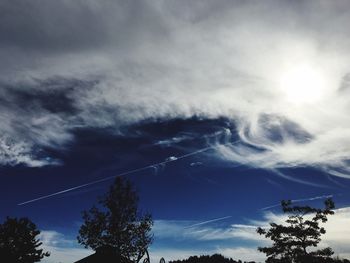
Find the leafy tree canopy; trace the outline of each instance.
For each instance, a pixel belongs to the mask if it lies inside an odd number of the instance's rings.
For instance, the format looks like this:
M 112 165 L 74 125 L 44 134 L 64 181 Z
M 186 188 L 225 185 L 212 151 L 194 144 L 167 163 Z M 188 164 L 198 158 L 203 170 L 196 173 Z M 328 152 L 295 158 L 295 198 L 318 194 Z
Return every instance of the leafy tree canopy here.
M 27 218 L 13 218 L 7 217 L 4 223 L 0 225 L 0 260 L 6 259 L 5 263 L 28 263 L 37 262 L 46 257 L 50 255 L 48 252 L 43 252 L 43 250 L 39 248 L 42 244 L 37 237 L 40 233 L 35 224 Z
M 138 209 L 138 202 L 139 198 L 130 181 L 121 177 L 117 177 L 114 184 L 110 188 L 108 193 L 99 200 L 99 207 L 94 206 L 88 211 L 83 211 L 83 218 L 84 222 L 79 231 L 78 242 L 97 251 L 113 251 L 113 254 L 125 261 L 139 262 L 146 252 L 148 247 L 152 242 L 153 238 L 150 233 L 153 222 L 150 214 L 142 214 Z
M 286 224 L 269 223 L 271 227 L 267 230 L 259 227 L 257 231 L 260 235 L 264 235 L 266 238 L 271 239 L 273 243 L 271 247 L 259 247 L 258 250 L 266 254 L 267 258 L 266 262 L 290 262 L 297 263 L 328 262 L 335 262 L 331 257 L 333 253 L 332 248 L 315 249 L 321 240 L 321 235 L 326 232 L 323 226 L 322 228 L 319 223 L 323 223 L 327 222 L 327 216 L 335 214 L 333 210 L 335 207 L 332 199 L 326 199 L 324 205 L 325 205 L 323 209 L 315 208 L 308 206 L 293 206 L 291 201 L 281 201 L 283 212 L 289 214 Z

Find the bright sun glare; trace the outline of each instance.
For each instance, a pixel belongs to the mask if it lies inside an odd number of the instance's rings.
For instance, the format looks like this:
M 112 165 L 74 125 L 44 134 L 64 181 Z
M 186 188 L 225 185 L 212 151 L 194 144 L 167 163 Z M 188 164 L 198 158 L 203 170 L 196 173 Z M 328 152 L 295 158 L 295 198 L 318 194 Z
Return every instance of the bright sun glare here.
M 282 74 L 280 79 L 279 84 L 286 96 L 288 101 L 298 104 L 313 103 L 318 101 L 325 96 L 325 81 L 324 77 L 321 72 L 318 71 L 312 67 L 307 65 L 302 65 L 295 67 L 288 70 Z

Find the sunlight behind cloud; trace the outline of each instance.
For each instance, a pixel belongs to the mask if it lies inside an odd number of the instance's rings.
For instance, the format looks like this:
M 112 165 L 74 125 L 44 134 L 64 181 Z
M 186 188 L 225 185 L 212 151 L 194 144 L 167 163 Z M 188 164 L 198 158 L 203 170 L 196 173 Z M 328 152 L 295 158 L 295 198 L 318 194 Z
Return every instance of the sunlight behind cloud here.
M 280 80 L 280 84 L 282 89 L 285 93 L 287 97 L 288 101 L 297 104 L 309 103 L 313 103 L 318 101 L 324 97 L 326 92 L 326 81 L 322 72 L 319 72 L 312 67 L 308 65 L 299 65 L 294 68 L 288 70 L 281 76 Z
M 233 5 L 224 1 L 218 3 L 214 10 L 209 2 L 204 2 L 200 9 L 196 4 L 187 6 L 171 2 L 149 1 L 136 7 L 132 3 L 120 6 L 111 2 L 108 6 L 86 4 L 87 15 L 74 12 L 79 9 L 59 5 L 46 10 L 56 10 L 68 17 L 63 28 L 74 28 L 77 32 L 63 32 L 59 29 L 45 27 L 49 23 L 37 25 L 28 15 L 24 29 L 49 33 L 40 37 L 43 41 L 35 42 L 39 47 L 33 50 L 22 41 L 11 39 L 20 49 L 10 49 L 4 46 L 0 51 L 10 63 L 2 69 L 1 80 L 8 88 L 0 92 L 0 98 L 10 103 L 2 105 L 0 118 L 5 120 L 0 128 L 2 134 L 13 137 L 14 144 L 25 142 L 29 150 L 20 154 L 27 157 L 15 162 L 30 165 L 34 161 L 42 160 L 35 153 L 45 147 L 64 147 L 74 139 L 74 131 L 78 128 L 110 128 L 117 131 L 122 126 L 152 119 L 165 120 L 197 116 L 209 119 L 224 117 L 235 123 L 240 139 L 245 143 L 260 149 L 257 153 L 246 148 L 236 149 L 225 148 L 233 154 L 220 155 L 231 161 L 272 168 L 297 165 L 325 167 L 332 165 L 344 167 L 350 153 L 350 143 L 348 137 L 350 130 L 349 83 L 346 79 L 349 69 L 350 52 L 347 31 L 334 32 L 334 28 L 342 28 L 350 19 L 339 10 L 347 10 L 348 5 L 318 5 L 307 1 L 301 6 L 306 13 L 317 10 L 312 17 L 302 15 L 298 6 L 289 6 L 282 2 L 267 1 L 263 4 L 243 2 Z M 72 110 L 60 112 L 34 100 L 35 110 L 29 106 L 24 110 L 18 95 L 23 93 L 25 89 L 35 94 L 46 94 L 45 100 L 59 90 L 63 91 L 58 98 L 67 97 Z M 67 43 L 59 45 L 52 35 L 61 34 L 69 36 L 86 34 L 85 28 L 73 27 L 85 23 L 96 24 L 97 43 L 91 46 L 91 41 L 81 42 L 81 38 L 66 38 Z M 11 163 L 8 155 L 4 154 L 0 163 Z M 30 10 L 34 13 L 42 7 L 32 3 Z M 140 13 L 136 22 L 133 11 L 135 7 Z M 105 13 L 103 21 L 99 13 Z M 52 50 L 46 53 L 37 50 Z M 25 56 L 19 50 L 27 51 Z M 32 57 L 37 61 L 34 67 Z

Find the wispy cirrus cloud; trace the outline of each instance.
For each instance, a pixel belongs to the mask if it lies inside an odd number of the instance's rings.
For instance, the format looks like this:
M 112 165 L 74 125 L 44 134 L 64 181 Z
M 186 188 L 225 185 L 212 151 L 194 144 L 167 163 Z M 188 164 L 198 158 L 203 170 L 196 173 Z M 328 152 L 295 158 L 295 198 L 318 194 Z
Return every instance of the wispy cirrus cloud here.
M 294 3 L 277 1 L 258 3 L 219 1 L 214 4 L 209 1 L 168 1 L 125 2 L 104 0 L 98 3 L 91 1 L 48 1 L 41 3 L 34 1 L 25 5 L 20 1 L 2 1 L 1 5 L 0 32 L 1 38 L 0 53 L 4 62 L 0 68 L 1 99 L 2 103 L 0 132 L 2 140 L 10 138 L 12 146 L 7 150 L 1 147 L 0 164 L 38 166 L 58 163 L 45 153 L 45 147 L 64 147 L 74 140 L 74 129 L 107 127 L 116 131 L 122 126 L 150 119 L 188 118 L 194 116 L 209 118 L 226 117 L 235 123 L 242 144 L 234 147 L 222 146 L 217 153 L 226 160 L 263 168 L 310 166 L 321 168 L 336 176 L 349 177 L 348 158 L 350 153 L 349 130 L 349 85 L 348 64 L 350 53 L 347 27 L 342 26 L 350 22 L 344 11 L 350 9 L 347 1 Z M 298 95 L 281 87 L 280 80 L 285 73 L 306 64 L 315 70 L 323 80 L 322 92 L 312 87 L 312 94 L 305 88 L 309 98 L 298 101 Z M 26 104 L 19 94 L 34 94 Z M 61 101 L 55 108 L 43 103 L 49 99 L 54 104 Z
M 333 198 L 334 195 L 332 194 L 328 194 L 330 195 L 323 195 L 311 197 L 307 198 L 295 199 L 290 200 L 293 204 L 296 203 L 308 201 L 313 201 L 322 199 Z M 268 206 L 261 208 L 262 212 L 264 210 L 269 210 L 273 208 L 280 207 L 281 205 L 281 203 L 277 204 L 276 204 Z M 338 195 L 340 195 L 339 193 Z
M 206 224 L 200 224 L 203 222 L 198 222 L 193 225 L 194 221 L 180 221 L 156 220 L 153 231 L 156 239 L 158 238 L 162 239 L 167 238 L 171 238 L 179 240 L 215 241 L 222 240 L 232 241 L 241 239 L 259 241 L 265 240 L 256 233 L 257 225 L 233 224 L 215 225 L 215 221 L 209 220 L 204 222 L 209 222 Z
M 214 221 L 207 224 L 198 225 L 188 228 L 189 225 L 193 225 L 201 222 L 182 220 L 155 220 L 153 230 L 155 240 L 150 249 L 150 254 L 152 259 L 157 261 L 162 257 L 169 260 L 183 259 L 195 255 L 205 255 L 219 253 L 225 256 L 248 261 L 264 261 L 264 254 L 258 252 L 256 247 L 269 245 L 270 241 L 259 235 L 255 232 L 257 227 L 269 227 L 269 222 L 274 222 L 282 225 L 288 216 L 268 211 L 262 214 L 262 219 L 258 220 L 247 220 L 246 224 L 239 224 L 228 222 L 224 224 L 222 222 Z M 347 227 L 349 223 L 350 208 L 346 208 L 336 209 L 334 215 L 330 216 L 328 222 L 323 225 L 326 229 L 326 233 L 323 237 L 319 247 L 324 247 L 328 246 L 332 247 L 336 255 L 344 258 L 349 257 L 350 253 L 348 246 L 350 234 Z M 51 257 L 44 262 L 53 262 L 69 260 L 80 259 L 92 253 L 90 250 L 79 248 L 75 241 L 56 231 L 42 231 L 40 238 L 43 243 L 43 248 L 51 252 Z M 189 249 L 187 244 L 197 244 L 198 248 Z
M 166 261 L 184 259 L 196 255 L 211 255 L 217 253 L 236 259 L 251 260 L 255 258 L 262 258 L 255 248 L 247 247 L 235 247 L 237 248 L 213 245 L 211 249 L 195 249 L 183 248 L 161 247 L 157 246 L 157 239 L 154 245 L 151 246 L 149 250 L 151 260 L 158 262 L 162 257 L 166 259 Z M 81 248 L 77 245 L 76 240 L 69 239 L 63 234 L 53 230 L 41 231 L 40 239 L 43 243 L 42 247 L 44 251 L 48 251 L 51 253 L 50 257 L 41 260 L 46 263 L 57 262 L 69 262 L 81 259 L 89 255 L 94 253 L 93 251 Z M 169 225 L 173 231 L 174 229 L 174 223 L 169 222 L 168 227 Z M 156 221 L 156 225 L 158 225 L 159 221 Z M 182 225 L 179 221 L 178 225 Z M 174 235 L 175 231 L 171 234 Z
M 68 238 L 63 234 L 59 232 L 52 230 L 46 230 L 41 232 L 39 238 L 43 244 L 42 244 L 41 248 L 45 251 L 50 251 L 50 256 L 41 261 L 47 263 L 60 262 L 73 262 L 81 259 L 93 253 L 93 251 L 87 249 L 81 248 L 77 245 L 77 241 Z
M 186 241 L 192 240 L 196 242 L 200 242 L 212 244 L 211 253 L 222 253 L 223 255 L 238 259 L 264 261 L 264 255 L 257 252 L 257 246 L 268 246 L 271 242 L 256 232 L 257 227 L 268 228 L 270 221 L 279 224 L 284 224 L 288 215 L 267 211 L 262 214 L 262 219 L 258 220 L 247 220 L 247 224 L 216 224 L 215 222 L 207 225 L 198 225 L 191 229 L 185 227 L 192 222 L 187 221 L 156 221 L 154 229 L 155 236 L 157 242 L 157 237 L 163 239 L 173 239 L 180 243 Z M 334 251 L 336 255 L 345 258 L 349 258 L 350 252 L 348 247 L 350 234 L 347 227 L 349 223 L 350 208 L 346 207 L 340 209 L 336 209 L 334 215 L 328 217 L 328 222 L 322 225 L 326 230 L 326 234 L 322 236 L 322 240 L 319 246 L 324 247 L 330 246 Z M 244 246 L 240 243 L 236 243 L 237 240 L 248 243 Z M 218 241 L 225 240 L 225 246 Z

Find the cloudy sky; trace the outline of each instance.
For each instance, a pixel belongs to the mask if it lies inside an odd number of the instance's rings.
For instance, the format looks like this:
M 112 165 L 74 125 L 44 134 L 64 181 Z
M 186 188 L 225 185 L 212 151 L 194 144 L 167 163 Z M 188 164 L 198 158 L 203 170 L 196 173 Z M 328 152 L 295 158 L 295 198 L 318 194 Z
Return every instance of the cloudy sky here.
M 255 228 L 270 221 L 284 220 L 277 205 L 281 199 L 293 199 L 297 202 L 318 205 L 328 196 L 333 196 L 338 210 L 328 224 L 328 232 L 322 245 L 331 245 L 339 256 L 350 256 L 349 235 L 342 227 L 350 223 L 350 78 L 350 5 L 348 1 L 236 1 L 176 0 L 129 1 L 57 0 L 41 1 L 1 0 L 0 5 L 0 173 L 0 216 L 28 216 L 43 230 L 42 239 L 52 255 L 46 262 L 73 261 L 91 253 L 77 244 L 76 235 L 82 221 L 81 211 L 90 207 L 100 195 L 104 193 L 115 176 L 122 175 L 133 181 L 140 194 L 142 209 L 152 212 L 155 222 L 154 230 L 155 240 L 150 252 L 153 258 L 177 259 L 196 254 L 218 253 L 246 260 L 264 260 L 264 256 L 256 251 L 256 246 L 266 243 L 255 232 Z

